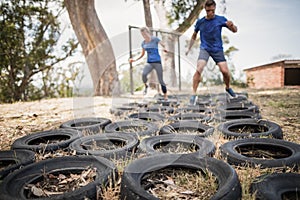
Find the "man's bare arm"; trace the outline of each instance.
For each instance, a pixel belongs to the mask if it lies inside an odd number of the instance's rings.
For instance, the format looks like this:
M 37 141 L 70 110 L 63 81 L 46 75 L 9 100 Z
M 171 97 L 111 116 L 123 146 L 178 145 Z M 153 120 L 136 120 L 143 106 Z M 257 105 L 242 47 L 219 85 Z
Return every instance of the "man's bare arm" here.
M 235 33 L 236 31 L 237 33 L 237 26 L 234 25 L 232 21 L 227 21 L 226 24 L 229 30 L 230 30 Z

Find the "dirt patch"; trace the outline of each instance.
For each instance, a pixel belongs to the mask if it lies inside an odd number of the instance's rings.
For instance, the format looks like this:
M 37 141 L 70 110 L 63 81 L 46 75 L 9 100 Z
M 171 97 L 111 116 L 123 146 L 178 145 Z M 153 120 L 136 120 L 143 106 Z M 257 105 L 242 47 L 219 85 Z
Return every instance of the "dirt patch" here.
M 30 102 L 19 102 L 12 104 L 4 104 L 0 105 L 1 114 L 0 121 L 0 144 L 1 150 L 8 150 L 13 141 L 28 134 L 35 132 L 56 129 L 64 122 L 75 118 L 88 117 L 96 117 L 100 115 L 105 118 L 112 118 L 112 116 L 109 112 L 112 102 L 111 98 L 94 97 L 92 98 L 70 98 L 52 99 Z

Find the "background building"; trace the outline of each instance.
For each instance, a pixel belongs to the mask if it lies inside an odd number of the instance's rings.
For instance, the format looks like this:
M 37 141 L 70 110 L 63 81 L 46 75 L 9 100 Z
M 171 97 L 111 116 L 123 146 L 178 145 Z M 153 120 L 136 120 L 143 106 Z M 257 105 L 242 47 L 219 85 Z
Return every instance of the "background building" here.
M 282 60 L 250 68 L 243 70 L 245 71 L 249 88 L 261 89 L 280 88 L 294 86 L 300 86 L 300 60 Z

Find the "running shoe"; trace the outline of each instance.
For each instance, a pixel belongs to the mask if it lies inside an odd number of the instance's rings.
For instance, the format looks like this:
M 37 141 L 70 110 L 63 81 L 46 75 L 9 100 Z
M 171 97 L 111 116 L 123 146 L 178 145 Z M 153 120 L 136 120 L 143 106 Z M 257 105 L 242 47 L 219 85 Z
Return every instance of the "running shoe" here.
M 143 92 L 143 95 L 146 95 L 147 93 L 148 86 L 146 85 Z
M 190 98 L 190 105 L 196 105 L 198 98 L 198 96 L 196 95 L 192 95 Z
M 231 97 L 236 98 L 237 96 L 237 94 L 230 88 L 224 90 L 226 90 L 226 91 Z

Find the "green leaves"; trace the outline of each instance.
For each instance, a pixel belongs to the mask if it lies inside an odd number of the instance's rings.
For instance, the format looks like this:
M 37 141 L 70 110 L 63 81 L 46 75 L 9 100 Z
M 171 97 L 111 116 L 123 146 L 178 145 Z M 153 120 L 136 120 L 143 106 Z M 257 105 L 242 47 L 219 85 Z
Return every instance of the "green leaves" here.
M 0 86 L 0 102 L 7 102 L 30 99 L 32 99 L 30 91 L 32 91 L 30 83 L 33 81 L 33 76 L 37 74 L 42 74 L 43 70 L 49 69 L 55 64 L 67 58 L 77 47 L 76 41 L 72 40 L 63 45 L 60 51 L 57 50 L 58 42 L 61 35 L 60 31 L 61 27 L 58 18 L 63 8 L 61 0 L 28 0 L 24 1 L 18 0 L 12 1 L 2 0 L 0 4 L 0 60 L 0 69 L 1 73 Z
M 197 1 L 191 0 L 172 0 L 172 8 L 169 13 L 170 13 L 170 20 L 174 22 L 175 21 L 184 21 L 188 16 L 194 8 L 194 7 L 197 3 Z

